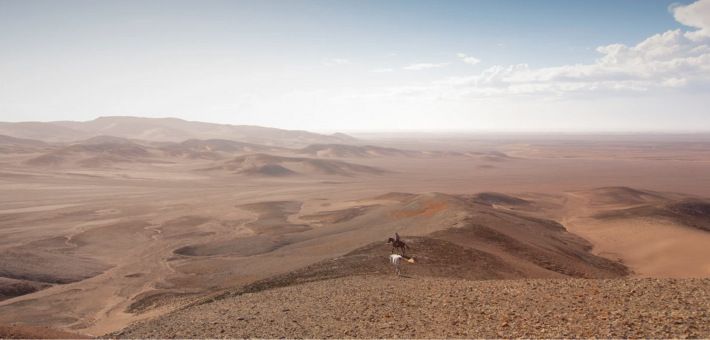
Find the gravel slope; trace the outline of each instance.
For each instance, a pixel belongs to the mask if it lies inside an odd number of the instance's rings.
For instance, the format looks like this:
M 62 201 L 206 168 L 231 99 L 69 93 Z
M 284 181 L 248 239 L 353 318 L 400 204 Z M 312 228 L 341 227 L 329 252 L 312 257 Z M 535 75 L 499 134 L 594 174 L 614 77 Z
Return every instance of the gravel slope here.
M 91 339 L 95 337 L 84 334 L 63 331 L 46 327 L 38 327 L 22 325 L 12 325 L 0 324 L 0 338 L 3 339 Z
M 598 338 L 710 338 L 710 295 L 708 289 L 709 279 L 610 279 L 498 280 L 474 281 L 427 277 L 407 277 L 397 278 L 392 275 L 360 275 L 314 282 L 233 296 L 185 309 L 133 325 L 107 337 L 130 338 L 514 338 L 559 338 L 563 337 Z

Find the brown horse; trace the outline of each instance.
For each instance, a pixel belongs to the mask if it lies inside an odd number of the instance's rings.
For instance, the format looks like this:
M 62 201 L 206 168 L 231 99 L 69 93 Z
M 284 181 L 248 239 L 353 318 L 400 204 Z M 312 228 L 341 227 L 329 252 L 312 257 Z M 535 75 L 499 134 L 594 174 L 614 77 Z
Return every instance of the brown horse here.
M 395 241 L 395 239 L 391 238 L 389 238 L 387 244 L 391 243 L 393 244 L 392 253 L 395 253 L 396 248 L 397 249 L 401 249 L 402 251 L 402 255 L 406 254 L 405 253 L 405 249 L 406 249 L 410 248 L 402 241 L 398 241 L 400 240 Z

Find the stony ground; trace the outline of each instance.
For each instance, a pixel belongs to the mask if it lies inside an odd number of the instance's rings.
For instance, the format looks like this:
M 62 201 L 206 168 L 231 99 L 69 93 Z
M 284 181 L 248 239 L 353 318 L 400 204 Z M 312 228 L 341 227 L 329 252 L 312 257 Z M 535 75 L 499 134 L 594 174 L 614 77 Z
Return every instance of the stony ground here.
M 0 325 L 0 339 L 90 339 L 95 337 L 84 334 L 63 331 L 45 327 L 39 327 L 20 325 L 4 325 Z
M 122 331 L 106 336 L 124 338 L 571 338 L 710 338 L 710 279 L 620 279 L 600 280 L 578 279 L 542 280 L 502 280 L 472 281 L 425 277 L 395 277 L 391 275 L 362 275 L 320 281 L 232 296 L 175 312 L 159 318 L 132 325 Z

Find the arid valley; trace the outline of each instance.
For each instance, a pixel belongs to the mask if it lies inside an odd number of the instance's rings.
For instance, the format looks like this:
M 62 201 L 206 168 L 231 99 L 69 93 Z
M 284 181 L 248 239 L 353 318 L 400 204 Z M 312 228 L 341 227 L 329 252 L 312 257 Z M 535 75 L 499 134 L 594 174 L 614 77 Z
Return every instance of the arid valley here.
M 134 117 L 103 117 L 90 122 L 0 123 L 0 323 L 6 327 L 63 331 L 75 336 L 186 338 L 295 337 L 708 337 L 710 294 L 710 134 L 331 134 Z M 388 259 L 393 247 L 385 242 L 398 232 L 416 263 L 405 263 L 398 279 Z M 534 302 L 522 309 L 523 297 Z M 424 315 L 432 310 L 442 319 Z

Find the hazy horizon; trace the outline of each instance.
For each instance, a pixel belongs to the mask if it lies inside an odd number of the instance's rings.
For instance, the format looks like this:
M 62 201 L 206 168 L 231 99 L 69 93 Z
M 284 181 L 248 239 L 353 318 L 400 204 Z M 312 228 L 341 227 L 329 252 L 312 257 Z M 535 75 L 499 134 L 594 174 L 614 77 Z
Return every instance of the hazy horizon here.
M 0 0 L 0 319 L 0 338 L 426 338 L 710 338 L 710 301 L 710 0 L 486 0 Z M 387 243 L 392 236 L 409 245 Z M 405 254 L 415 262 L 396 263 Z
M 102 116 L 171 117 L 194 121 L 320 132 L 408 132 L 651 133 L 693 133 L 710 131 L 710 95 L 710 0 L 688 1 L 653 0 L 576 2 L 511 0 L 494 2 L 444 1 L 336 2 L 307 0 L 299 1 L 104 1 L 5 1 L 0 4 L 0 42 L 5 47 L 0 59 L 0 121 L 89 121 Z
M 394 136 L 399 135 L 427 135 L 434 136 L 442 134 L 453 135 L 503 135 L 516 134 L 539 135 L 710 135 L 710 128 L 701 128 L 681 130 L 621 130 L 605 130 L 561 129 L 557 130 L 547 129 L 471 129 L 467 130 L 463 129 L 394 129 L 350 129 L 346 128 L 338 129 L 287 129 L 277 126 L 269 126 L 249 124 L 236 124 L 212 122 L 186 119 L 175 117 L 149 117 L 127 116 L 102 116 L 87 120 L 57 120 L 35 121 L 0 121 L 0 123 L 38 123 L 71 122 L 83 123 L 92 121 L 103 118 L 132 118 L 163 119 L 180 119 L 188 122 L 218 124 L 238 126 L 253 126 L 286 130 L 305 131 L 324 134 L 345 133 L 347 134 L 374 135 L 382 136 L 390 134 Z

